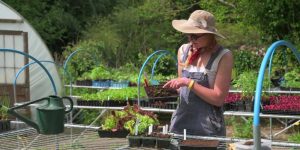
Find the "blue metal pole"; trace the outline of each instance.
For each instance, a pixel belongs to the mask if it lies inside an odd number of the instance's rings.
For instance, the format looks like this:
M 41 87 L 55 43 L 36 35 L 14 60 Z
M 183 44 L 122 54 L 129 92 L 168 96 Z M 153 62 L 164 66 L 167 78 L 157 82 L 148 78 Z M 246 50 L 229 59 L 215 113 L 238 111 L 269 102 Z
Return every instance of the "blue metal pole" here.
M 166 50 L 158 50 L 154 52 L 150 55 L 149 55 L 143 64 L 140 70 L 138 78 L 138 84 L 137 82 L 138 86 L 138 104 L 140 107 L 140 79 L 144 70 L 144 69 L 146 65 L 153 56 L 160 53 L 168 53 L 172 54 L 168 51 Z
M 19 70 L 16 75 L 15 79 L 14 80 L 13 87 L 14 85 L 14 94 L 16 91 L 15 92 L 16 83 L 17 79 L 20 74 L 28 67 L 31 65 L 36 63 L 37 62 L 33 62 L 29 63 L 25 65 L 21 68 Z M 56 62 L 50 61 L 38 61 L 41 62 L 52 63 L 57 65 L 59 64 L 54 63 Z M 57 95 L 57 93 L 54 94 Z
M 150 80 L 152 80 L 154 75 L 154 71 L 159 60 L 164 56 L 168 54 L 172 54 L 173 58 L 176 63 L 175 62 L 177 68 L 177 57 L 175 56 L 171 53 L 162 53 L 164 54 L 160 54 L 153 64 L 151 75 Z
M 284 41 L 285 40 L 282 40 L 275 42 L 268 48 L 265 56 L 264 57 L 259 71 L 258 78 L 256 86 L 255 98 L 254 107 L 253 131 L 254 141 L 254 145 L 256 150 L 260 150 L 261 148 L 260 126 L 260 120 L 259 116 L 260 112 L 260 103 L 262 90 L 262 86 L 263 82 L 265 69 L 267 65 L 267 63 L 273 53 L 277 47 L 281 46 L 285 46 L 291 49 L 298 60 L 299 63 L 300 61 L 300 54 L 294 46 L 288 42 Z
M 79 49 L 75 51 L 70 54 L 67 58 L 63 66 L 64 72 L 65 73 L 67 69 L 67 64 L 71 59 L 73 56 L 74 55 L 78 52 L 82 50 L 80 49 Z
M 20 54 L 31 59 L 40 65 L 45 71 L 50 80 L 54 90 L 55 95 L 57 95 L 57 91 L 54 81 L 52 77 L 48 71 L 45 67 L 46 66 L 41 65 L 43 64 L 37 60 L 37 59 L 30 55 L 26 53 L 13 49 L 0 49 L 0 53 L 1 51 L 5 52 L 8 51 L 6 52 L 11 52 Z

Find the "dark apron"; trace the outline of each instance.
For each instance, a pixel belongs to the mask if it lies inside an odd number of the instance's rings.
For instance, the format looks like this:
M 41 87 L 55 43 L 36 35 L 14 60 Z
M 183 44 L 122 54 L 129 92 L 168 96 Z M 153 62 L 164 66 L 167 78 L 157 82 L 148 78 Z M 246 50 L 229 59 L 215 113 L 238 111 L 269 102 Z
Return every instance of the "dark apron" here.
M 179 134 L 183 134 L 183 131 L 185 128 L 188 135 L 211 136 L 225 136 L 226 134 L 224 119 L 223 112 L 223 108 L 221 107 L 214 106 L 206 102 L 199 97 L 192 91 L 187 88 L 189 87 L 181 87 L 180 92 L 180 101 L 178 106 L 175 112 L 173 113 L 171 121 L 170 130 L 173 133 Z M 199 84 L 205 87 L 209 88 L 208 75 L 202 72 L 189 72 L 183 69 L 182 73 L 182 77 L 186 77 L 194 80 Z M 210 70 L 213 63 L 215 59 L 223 48 L 219 48 L 211 57 L 207 64 L 205 68 Z M 184 62 L 187 58 L 188 50 L 186 50 L 183 57 Z

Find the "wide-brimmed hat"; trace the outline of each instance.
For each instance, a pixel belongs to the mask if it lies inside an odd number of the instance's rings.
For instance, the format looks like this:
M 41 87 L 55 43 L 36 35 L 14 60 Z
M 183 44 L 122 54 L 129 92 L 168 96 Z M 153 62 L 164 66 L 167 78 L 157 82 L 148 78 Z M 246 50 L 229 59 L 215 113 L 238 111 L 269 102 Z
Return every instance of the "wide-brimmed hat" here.
M 214 34 L 222 38 L 226 38 L 224 36 L 218 33 L 216 28 L 215 27 L 215 20 L 214 16 L 210 13 L 206 11 L 202 10 L 195 10 L 190 16 L 188 20 L 173 20 L 172 22 L 172 26 L 177 30 L 184 33 L 191 34 L 205 33 Z

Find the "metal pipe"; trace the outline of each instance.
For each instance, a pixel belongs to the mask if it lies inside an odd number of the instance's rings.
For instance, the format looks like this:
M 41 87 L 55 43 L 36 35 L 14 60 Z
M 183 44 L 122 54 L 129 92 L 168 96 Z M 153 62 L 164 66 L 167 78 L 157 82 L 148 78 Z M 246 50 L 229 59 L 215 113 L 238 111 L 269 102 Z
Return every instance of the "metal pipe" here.
M 260 68 L 256 85 L 255 99 L 254 106 L 254 112 L 253 131 L 253 135 L 255 147 L 256 150 L 260 150 L 261 149 L 260 130 L 260 120 L 259 116 L 260 112 L 260 103 L 262 91 L 262 86 L 264 78 L 265 69 L 267 65 L 267 63 L 270 58 L 270 57 L 275 49 L 280 46 L 286 46 L 292 50 L 299 62 L 300 62 L 300 54 L 294 46 L 288 42 L 281 40 L 272 44 L 268 49 L 265 56 L 264 57 L 262 62 Z
M 17 53 L 22 55 L 31 59 L 40 65 L 44 70 L 49 78 L 51 83 L 54 90 L 55 95 L 57 95 L 57 91 L 54 81 L 52 77 L 48 71 L 42 63 L 38 60 L 32 56 L 26 53 L 13 49 L 0 49 L 0 53 L 2 51 L 7 52 L 5 51 L 10 52 Z
M 139 73 L 137 87 L 138 85 L 138 106 L 140 106 L 140 80 L 143 72 L 146 65 L 153 56 L 159 53 L 170 53 L 170 54 L 172 53 L 166 50 L 158 50 L 156 51 L 149 56 L 147 58 L 143 64 L 141 68 Z
M 29 63 L 25 65 L 21 68 L 19 70 L 16 74 L 13 85 L 14 97 L 15 104 L 17 102 L 16 93 L 16 83 L 19 76 L 25 69 L 31 65 L 36 63 L 37 62 L 33 62 Z M 42 60 L 39 62 L 44 63 L 52 63 L 58 65 L 60 65 L 55 63 L 56 62 L 50 61 L 44 61 Z
M 154 71 L 157 64 L 160 59 L 161 58 L 169 53 L 162 53 L 164 54 L 160 54 L 153 64 L 152 69 L 150 80 L 152 80 L 154 75 Z M 177 58 L 173 56 L 176 66 L 176 68 L 178 64 L 177 63 Z

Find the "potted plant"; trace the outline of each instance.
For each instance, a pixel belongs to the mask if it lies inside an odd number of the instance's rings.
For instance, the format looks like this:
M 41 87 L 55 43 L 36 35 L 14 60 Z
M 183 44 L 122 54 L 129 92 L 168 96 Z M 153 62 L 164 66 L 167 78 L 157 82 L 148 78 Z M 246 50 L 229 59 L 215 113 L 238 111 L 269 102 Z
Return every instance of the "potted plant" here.
M 145 88 L 144 86 L 148 99 L 149 103 L 152 107 L 162 108 L 165 108 L 167 102 L 176 102 L 178 97 L 178 93 L 175 89 L 167 88 L 163 88 L 163 84 L 155 85 L 149 85 L 145 84 Z
M 143 135 L 145 135 L 148 128 L 152 125 L 157 125 L 160 123 L 159 122 L 156 115 L 152 112 L 146 111 L 141 110 L 139 106 L 135 105 L 132 106 L 134 107 L 126 107 L 126 111 L 134 116 L 124 124 L 124 128 L 130 131 L 128 136 L 127 137 L 129 142 L 129 146 L 132 147 L 139 147 L 142 145 L 143 141 Z M 152 141 L 155 140 L 148 137 L 146 137 L 144 143 L 148 146 L 150 147 L 152 145 L 148 143 L 156 143 Z
M 275 114 L 279 114 L 294 115 L 298 115 L 300 111 L 300 96 L 298 95 L 281 95 L 277 96 L 271 96 L 270 99 L 270 104 L 263 106 L 263 108 L 262 113 Z
M 9 131 L 11 128 L 10 124 L 10 120 L 8 118 L 8 113 L 5 111 L 1 109 L 0 110 L 0 132 Z M 7 107 L 11 106 L 10 105 L 10 99 L 8 95 L 3 95 L 5 96 L 1 96 L 0 99 L 1 104 Z
M 157 148 L 160 149 L 169 149 L 170 147 L 170 141 L 171 135 L 162 133 L 155 133 L 154 136 L 157 137 Z
M 92 70 L 90 76 L 93 81 L 92 80 L 92 85 L 94 86 L 105 87 L 109 87 L 110 85 L 111 76 L 111 72 L 102 65 L 101 65 L 97 67 Z
M 296 68 L 292 70 L 286 73 L 285 72 L 284 79 L 281 84 L 280 87 L 283 91 L 284 90 L 300 90 L 300 69 L 298 68 Z
M 112 111 L 110 115 L 109 115 L 105 118 L 103 123 L 101 126 L 101 130 L 98 130 L 98 133 L 100 137 L 120 138 L 124 138 L 128 135 L 129 131 L 123 128 L 124 122 L 125 122 L 130 118 L 129 114 L 125 111 L 121 110 L 122 111 Z
M 234 87 L 242 91 L 242 103 L 239 105 L 244 107 L 243 111 L 253 111 L 254 96 L 256 88 L 258 73 L 254 71 L 246 71 L 241 74 L 238 79 L 234 81 Z M 261 88 L 265 90 L 270 86 L 270 82 L 271 83 L 269 79 L 265 77 L 263 83 L 263 88 Z M 267 95 L 266 94 L 264 91 L 262 94 L 263 97 Z
M 86 73 L 83 73 L 81 77 L 77 78 L 76 83 L 76 85 L 88 86 L 92 86 L 92 82 L 91 77 L 89 72 L 84 72 Z
M 80 104 L 82 104 L 94 106 L 126 106 L 128 102 L 129 103 L 132 105 L 137 103 L 136 98 L 137 100 L 137 87 L 126 87 L 128 88 L 116 89 L 109 89 L 104 91 L 96 92 L 98 93 L 88 94 L 90 93 L 79 95 L 81 96 L 79 105 Z M 146 97 L 145 91 L 143 90 L 141 90 L 140 95 L 142 97 Z M 86 101 L 86 103 L 84 102 L 82 101 Z

